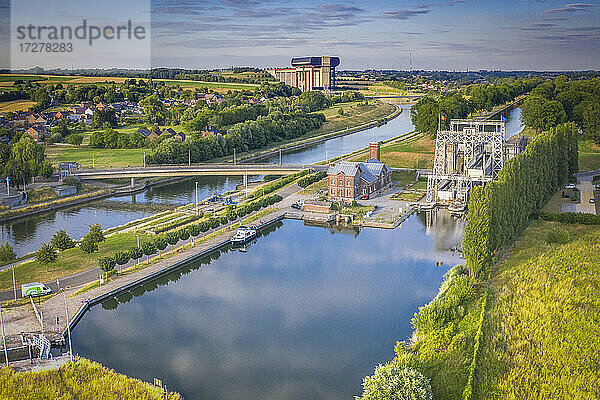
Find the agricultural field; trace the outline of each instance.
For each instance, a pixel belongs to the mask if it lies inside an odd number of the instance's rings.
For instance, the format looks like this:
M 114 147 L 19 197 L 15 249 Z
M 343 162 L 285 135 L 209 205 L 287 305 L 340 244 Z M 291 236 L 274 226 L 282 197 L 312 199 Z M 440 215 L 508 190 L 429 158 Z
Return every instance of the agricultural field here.
M 81 358 L 76 358 L 71 362 L 56 368 L 33 372 L 34 371 L 16 373 L 9 367 L 0 368 L 0 398 L 9 400 L 53 398 L 70 399 L 74 398 L 85 399 L 100 398 L 109 400 L 124 399 L 134 399 L 159 400 L 164 399 L 175 400 L 182 399 L 179 394 L 171 392 L 165 394 L 162 389 L 137 379 L 131 378 L 104 367 L 98 363 Z
M 425 169 L 432 169 L 435 152 L 435 140 L 423 135 L 419 135 L 418 137 L 407 142 L 386 144 L 381 147 L 381 161 L 393 168 L 414 168 Z M 369 156 L 367 152 L 356 157 L 351 161 L 366 161 Z
M 21 111 L 25 111 L 37 103 L 29 100 L 14 100 L 12 101 L 0 102 L 0 113 L 12 112 Z
M 78 162 L 84 167 L 88 168 L 93 166 L 97 168 L 128 167 L 129 166 L 143 166 L 144 152 L 149 155 L 151 150 L 146 148 L 130 149 L 117 149 L 95 148 L 84 146 L 76 147 L 64 145 L 51 145 L 46 147 L 46 160 L 56 167 L 59 162 Z

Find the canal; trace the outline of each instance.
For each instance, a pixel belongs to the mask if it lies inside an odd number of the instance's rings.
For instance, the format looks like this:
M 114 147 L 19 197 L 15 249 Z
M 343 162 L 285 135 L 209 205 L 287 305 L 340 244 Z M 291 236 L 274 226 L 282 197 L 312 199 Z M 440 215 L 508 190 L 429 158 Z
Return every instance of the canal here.
M 365 229 L 361 230 L 305 226 L 299 221 L 286 220 L 259 238 L 249 248 L 247 253 L 225 251 L 203 259 L 133 291 L 93 307 L 73 330 L 73 351 L 125 374 L 150 381 L 156 376 L 187 399 L 348 399 L 360 394 L 362 378 L 371 373 L 376 364 L 392 359 L 396 340 L 409 339 L 411 332 L 411 318 L 418 308 L 435 297 L 447 268 L 462 261 L 452 250 L 461 242 L 463 223 L 438 210 L 438 215 L 413 215 L 397 230 Z

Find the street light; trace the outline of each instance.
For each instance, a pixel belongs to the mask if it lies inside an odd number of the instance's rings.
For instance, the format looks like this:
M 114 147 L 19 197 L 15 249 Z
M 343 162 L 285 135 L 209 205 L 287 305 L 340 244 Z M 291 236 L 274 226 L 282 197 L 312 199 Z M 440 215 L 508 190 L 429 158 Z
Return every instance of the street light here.
M 68 306 L 64 289 L 62 290 L 65 307 L 66 313 L 67 330 L 69 338 L 69 348 L 70 360 L 73 361 L 72 343 L 71 341 L 70 320 L 68 308 Z
M 136 234 L 137 240 L 137 246 L 139 249 L 140 245 L 139 234 Z
M 196 215 L 198 215 L 198 183 L 196 180 L 195 185 L 195 197 L 196 211 Z
M 3 321 L 2 311 L 1 306 L 1 302 L 0 304 L 0 322 L 2 333 L 3 345 L 5 357 L 5 361 L 7 366 L 9 365 L 9 361 L 8 356 L 6 343 L 5 336 Z
M 17 292 L 16 287 L 15 274 L 14 269 L 15 271 L 15 267 L 13 264 L 12 270 L 13 286 L 14 291 L 14 295 L 15 301 L 17 298 Z

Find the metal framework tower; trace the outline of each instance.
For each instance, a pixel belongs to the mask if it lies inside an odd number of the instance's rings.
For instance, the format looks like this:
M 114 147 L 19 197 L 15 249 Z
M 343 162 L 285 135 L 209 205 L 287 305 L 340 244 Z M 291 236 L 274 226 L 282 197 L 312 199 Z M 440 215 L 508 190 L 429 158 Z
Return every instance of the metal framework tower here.
M 484 184 L 492 180 L 497 180 L 499 172 L 502 168 L 504 163 L 504 151 L 505 121 L 477 120 L 450 120 L 450 131 L 438 131 L 437 135 L 433 173 L 428 178 L 426 201 L 435 203 L 439 200 L 446 202 L 457 200 L 467 203 L 469 190 L 474 186 Z

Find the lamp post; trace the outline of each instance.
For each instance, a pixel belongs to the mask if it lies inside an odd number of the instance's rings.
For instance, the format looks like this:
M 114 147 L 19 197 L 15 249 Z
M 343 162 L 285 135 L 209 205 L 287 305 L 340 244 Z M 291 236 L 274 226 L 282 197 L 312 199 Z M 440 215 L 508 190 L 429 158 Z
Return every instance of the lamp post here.
M 68 308 L 68 306 L 64 289 L 62 290 L 65 307 L 66 314 L 67 330 L 69 338 L 69 348 L 70 360 L 73 361 L 72 343 L 71 341 L 70 320 Z
M 15 266 L 13 266 L 12 269 L 13 287 L 14 291 L 14 295 L 15 301 L 17 298 L 16 282 L 15 279 Z
M 139 234 L 136 234 L 137 240 L 137 246 L 139 249 L 140 245 Z
M 9 197 L 10 193 L 10 179 L 7 175 L 6 180 L 7 190 L 7 194 Z
M 195 199 L 196 211 L 196 215 L 198 215 L 198 183 L 196 180 L 195 185 Z
M 4 328 L 3 323 L 3 319 L 1 307 L 1 303 L 0 306 L 0 323 L 2 332 L 3 346 L 4 350 L 5 360 L 7 366 L 9 365 L 9 361 L 8 356 L 6 343 L 5 336 Z

